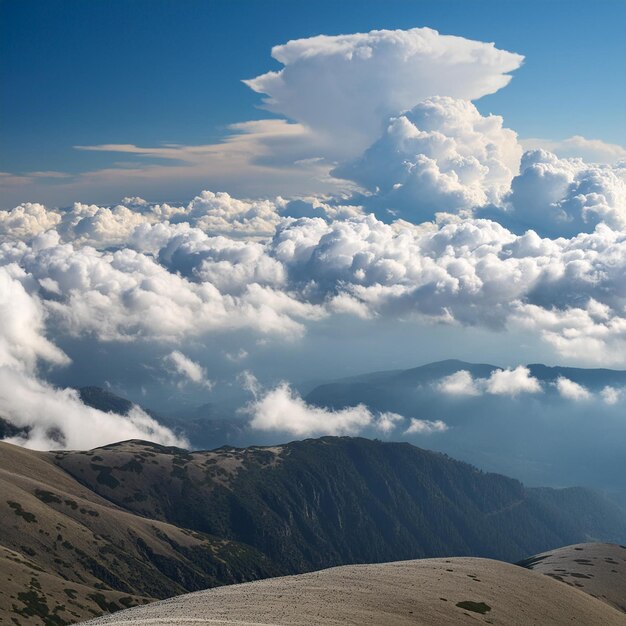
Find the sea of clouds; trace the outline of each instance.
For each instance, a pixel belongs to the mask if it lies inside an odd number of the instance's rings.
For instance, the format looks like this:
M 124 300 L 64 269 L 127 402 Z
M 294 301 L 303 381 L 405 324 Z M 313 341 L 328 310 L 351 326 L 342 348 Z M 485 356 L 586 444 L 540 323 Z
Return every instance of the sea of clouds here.
M 398 319 L 508 331 L 520 328 L 537 336 L 560 358 L 622 364 L 626 346 L 626 162 L 587 163 L 580 158 L 561 158 L 542 148 L 524 151 L 520 140 L 499 115 L 482 115 L 471 101 L 504 87 L 524 58 L 489 44 L 441 35 L 429 28 L 294 40 L 272 51 L 285 68 L 246 82 L 253 90 L 266 95 L 265 106 L 300 126 L 300 134 L 270 137 L 276 162 L 295 156 L 327 161 L 329 177 L 350 181 L 352 191 L 336 195 L 239 199 L 222 192 L 204 191 L 187 203 L 151 203 L 135 197 L 107 207 L 77 202 L 63 209 L 28 201 L 0 214 L 0 417 L 25 430 L 12 441 L 35 447 L 89 447 L 135 436 L 183 446 L 186 442 L 137 408 L 129 417 L 87 409 L 73 390 L 54 388 L 45 381 L 44 366 L 63 367 L 69 359 L 57 345 L 57 337 L 91 337 L 100 342 L 152 343 L 163 347 L 162 365 L 181 381 L 212 387 L 205 370 L 179 350 L 179 344 L 214 333 L 251 332 L 258 336 L 297 341 L 312 325 L 338 315 L 364 319 Z M 295 434 L 359 432 L 361 427 L 375 425 L 384 432 L 400 424 L 400 416 L 371 414 L 364 406 L 335 412 L 308 406 L 285 382 L 255 398 L 250 425 L 260 429 L 281 429 Z M 498 377 L 478 382 L 462 376 L 441 383 L 450 393 L 497 393 Z M 401 428 L 422 432 L 446 430 L 443 423 L 418 420 Z M 583 393 L 562 381 L 561 395 L 579 400 Z M 519 384 L 533 385 L 517 371 Z M 293 423 L 275 421 L 291 414 Z

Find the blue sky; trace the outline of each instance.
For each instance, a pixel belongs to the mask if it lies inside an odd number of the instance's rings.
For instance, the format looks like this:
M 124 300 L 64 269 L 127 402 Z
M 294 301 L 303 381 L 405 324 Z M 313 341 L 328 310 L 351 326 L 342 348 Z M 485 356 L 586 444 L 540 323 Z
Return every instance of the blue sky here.
M 108 1 L 4 0 L 0 3 L 1 112 L 0 125 L 0 171 L 15 173 L 43 170 L 78 172 L 103 167 L 116 159 L 111 154 L 78 152 L 72 146 L 108 143 L 129 143 L 152 146 L 165 142 L 195 144 L 214 142 L 225 134 L 227 124 L 272 116 L 256 107 L 261 99 L 239 81 L 280 67 L 270 56 L 271 46 L 296 38 L 372 30 L 429 26 L 445 33 L 496 43 L 497 47 L 526 55 L 526 60 L 508 87 L 477 102 L 480 111 L 498 113 L 523 137 L 562 139 L 576 134 L 626 146 L 623 106 L 626 94 L 626 57 L 623 33 L 626 26 L 626 3 L 620 0 L 588 1 L 385 1 L 212 1 L 112 0 Z

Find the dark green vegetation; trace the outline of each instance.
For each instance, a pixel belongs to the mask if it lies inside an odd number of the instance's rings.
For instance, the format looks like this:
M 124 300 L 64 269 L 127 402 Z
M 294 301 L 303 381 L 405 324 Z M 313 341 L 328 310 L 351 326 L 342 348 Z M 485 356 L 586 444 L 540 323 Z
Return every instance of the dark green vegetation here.
M 352 563 L 379 562 L 435 556 L 474 555 L 512 561 L 553 547 L 594 538 L 609 540 L 626 536 L 626 521 L 621 511 L 588 490 L 527 489 L 519 482 L 404 443 L 384 443 L 365 439 L 327 437 L 273 447 L 223 448 L 206 452 L 194 452 L 137 441 L 124 442 L 85 452 L 38 453 L 0 443 L 0 533 L 6 554 L 0 555 L 0 616 L 9 616 L 20 624 L 67 622 L 146 601 L 213 586 Z
M 485 614 L 491 610 L 490 606 L 483 602 L 479 602 L 467 600 L 468 601 L 462 601 L 456 604 L 457 607 L 474 612 L 482 614 Z
M 56 463 L 96 493 L 136 514 L 253 546 L 263 552 L 283 574 L 349 563 L 454 555 L 475 555 L 513 561 L 553 546 L 580 542 L 592 537 L 614 541 L 626 536 L 626 521 L 620 510 L 592 492 L 581 489 L 527 489 L 517 481 L 495 474 L 488 474 L 450 458 L 403 443 L 386 443 L 357 438 L 326 437 L 269 448 L 221 448 L 212 452 L 191 452 L 139 442 L 121 443 L 97 450 L 98 462 L 85 453 L 57 453 Z

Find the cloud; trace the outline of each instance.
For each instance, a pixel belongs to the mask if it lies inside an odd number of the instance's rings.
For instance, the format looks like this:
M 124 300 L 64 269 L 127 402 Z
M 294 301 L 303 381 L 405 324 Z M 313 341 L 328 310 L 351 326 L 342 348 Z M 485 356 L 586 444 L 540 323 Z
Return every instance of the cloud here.
M 22 281 L 32 289 L 32 281 L 16 266 L 10 265 L 0 268 L 0 417 L 20 429 L 20 434 L 7 440 L 20 445 L 38 449 L 52 449 L 65 448 L 82 449 L 91 448 L 123 439 L 140 438 L 170 445 L 185 445 L 186 441 L 159 424 L 152 418 L 136 407 L 126 416 L 102 412 L 86 406 L 81 402 L 77 392 L 71 389 L 58 389 L 41 380 L 37 370 L 39 361 L 46 361 L 53 365 L 67 365 L 69 358 L 45 337 L 45 311 L 37 295 L 28 292 Z
M 385 435 L 389 434 L 406 421 L 404 416 L 391 412 L 375 413 L 362 404 L 337 410 L 333 410 L 307 404 L 285 381 L 267 391 L 262 390 L 255 377 L 249 372 L 245 372 L 241 382 L 254 394 L 254 400 L 245 409 L 251 416 L 250 427 L 257 430 L 282 432 L 301 437 L 320 435 L 355 435 L 367 430 L 379 431 Z M 447 425 L 439 420 L 434 422 L 412 418 L 404 434 L 429 434 L 447 430 Z
M 615 163 L 626 158 L 626 148 L 620 145 L 606 142 L 598 139 L 589 139 L 576 135 L 566 139 L 557 141 L 538 138 L 527 138 L 520 141 L 526 151 L 542 149 L 555 154 L 561 158 L 580 158 L 587 162 L 594 163 Z
M 592 397 L 590 392 L 583 386 L 560 375 L 554 383 L 559 393 L 563 398 L 577 402 L 581 401 L 588 400 Z
M 0 236 L 5 237 L 9 236 L 25 240 L 27 240 L 40 233 L 55 227 L 60 220 L 59 214 L 51 211 L 46 210 L 46 207 L 38 203 L 23 203 L 9 211 L 4 210 L 0 210 Z
M 11 443 L 40 450 L 57 449 L 89 449 L 127 439 L 143 439 L 166 445 L 188 446 L 187 441 L 159 423 L 136 406 L 125 416 L 100 411 L 84 405 L 74 389 L 57 389 L 31 375 L 27 375 L 5 367 L 0 367 L 0 415 L 16 427 L 24 430 L 23 434 L 5 439 Z
M 536 393 L 541 392 L 541 386 L 538 380 L 530 375 L 530 370 L 524 366 L 519 366 L 513 369 L 508 369 L 496 370 L 492 372 L 486 383 L 486 390 L 489 394 L 516 396 L 523 393 Z
M 253 415 L 249 425 L 255 429 L 266 431 L 276 431 L 289 433 L 299 437 L 303 437 L 322 434 L 333 435 L 353 435 L 372 425 L 374 417 L 367 407 L 361 405 L 335 411 L 309 405 L 285 383 L 281 384 L 266 393 L 251 404 L 248 411 Z
M 164 362 L 185 380 L 205 387 L 210 390 L 213 386 L 213 382 L 208 380 L 205 368 L 196 362 L 187 357 L 178 350 L 174 350 L 164 358 Z
M 600 222 L 619 230 L 626 228 L 626 165 L 620 162 L 614 166 L 604 165 L 590 165 L 579 159 L 560 159 L 553 154 L 542 150 L 535 150 L 524 154 L 519 175 L 513 179 L 507 201 L 511 211 L 491 214 L 504 223 L 513 225 L 519 231 L 530 227 L 541 235 L 555 237 L 561 236 L 570 237 L 582 232 L 592 232 Z
M 498 49 L 492 44 L 441 34 L 429 28 L 415 28 L 408 30 L 378 30 L 350 35 L 320 36 L 289 41 L 272 49 L 272 56 L 284 67 L 243 82 L 255 91 L 265 95 L 264 107 L 310 128 L 326 142 L 331 143 L 335 154 L 354 155 L 364 149 L 379 136 L 386 118 L 412 107 L 422 100 L 436 95 L 473 100 L 496 91 L 510 82 L 510 73 L 521 65 L 524 56 Z
M 186 201 L 198 189 L 208 186 L 245 197 L 292 196 L 335 192 L 339 193 L 350 188 L 349 184 L 327 175 L 333 164 L 323 159 L 311 157 L 319 154 L 309 130 L 283 120 L 270 119 L 239 123 L 228 126 L 226 136 L 221 142 L 211 144 L 138 146 L 130 144 L 105 144 L 76 147 L 84 152 L 83 165 L 89 167 L 91 151 L 110 158 L 110 164 L 104 168 L 64 174 L 64 178 L 46 179 L 30 173 L 22 175 L 0 173 L 2 192 L 1 207 L 6 208 L 27 200 L 65 207 L 80 197 L 92 203 L 111 204 L 121 197 L 138 195 L 152 200 Z
M 439 96 L 426 99 L 400 115 L 389 120 L 381 137 L 358 158 L 333 170 L 333 175 L 353 180 L 373 194 L 367 205 L 417 223 L 430 219 L 438 212 L 466 212 L 489 203 L 498 204 L 510 187 L 511 181 L 518 171 L 522 150 L 513 131 L 503 128 L 502 117 L 491 115 L 482 117 L 472 102 Z
M 443 394 L 457 396 L 477 396 L 486 393 L 494 395 L 505 395 L 514 397 L 523 393 L 537 393 L 542 391 L 540 382 L 530 374 L 530 370 L 524 366 L 518 366 L 514 368 L 500 369 L 493 370 L 488 378 L 474 378 L 468 370 L 461 370 L 441 379 L 435 386 Z
M 379 415 L 377 420 L 375 422 L 375 428 L 385 434 L 391 433 L 392 431 L 396 429 L 399 424 L 405 421 L 405 418 L 401 415 L 391 412 L 384 412 Z
M 447 215 L 416 226 L 399 219 L 387 224 L 372 215 L 343 209 L 333 216 L 324 203 L 317 204 L 323 216 L 294 218 L 282 214 L 283 201 L 239 201 L 224 194 L 204 193 L 187 206 L 179 207 L 130 199 L 106 212 L 107 207 L 77 204 L 65 211 L 43 208 L 40 224 L 48 220 L 44 213 L 60 214 L 61 220 L 49 219 L 55 226 L 34 236 L 29 231 L 6 237 L 0 248 L 0 266 L 39 298 L 40 324 L 60 336 L 93 337 L 100 341 L 154 341 L 169 344 L 217 333 L 248 331 L 260 336 L 298 339 L 314 322 L 338 315 L 370 319 L 404 319 L 533 333 L 563 357 L 622 363 L 626 338 L 625 306 L 626 242 L 623 231 L 601 221 L 592 232 L 551 239 L 530 231 L 518 234 L 491 220 Z M 241 216 L 264 214 L 264 237 L 256 226 L 249 230 Z M 227 234 L 213 234 L 211 222 L 222 220 Z M 30 331 L 26 325 L 16 335 Z
M 229 352 L 224 352 L 224 357 L 229 361 L 233 363 L 238 363 L 248 358 L 249 354 L 245 349 L 241 348 L 237 351 Z
M 410 434 L 431 434 L 437 432 L 444 432 L 449 429 L 445 422 L 439 420 L 433 421 L 411 418 L 409 427 L 404 432 L 405 435 Z
M 319 36 L 291 41 L 273 48 L 272 55 L 284 67 L 243 82 L 257 92 L 266 95 L 264 107 L 287 118 L 246 121 L 231 125 L 222 141 L 212 144 L 139 146 L 128 142 L 75 146 L 84 153 L 84 166 L 88 169 L 90 152 L 109 156 L 109 166 L 76 173 L 50 172 L 0 173 L 4 202 L 17 204 L 27 199 L 64 206 L 78 198 L 108 204 L 125 195 L 140 195 L 151 199 L 188 199 L 194 190 L 203 186 L 216 187 L 240 196 L 254 197 L 307 195 L 350 191 L 353 186 L 328 174 L 338 160 L 354 158 L 381 134 L 385 120 L 434 95 L 474 100 L 504 87 L 524 59 L 521 55 L 497 49 L 493 44 L 442 34 L 426 27 L 407 30 L 382 30 L 349 35 Z
M 464 370 L 460 370 L 442 379 L 436 384 L 436 388 L 441 392 L 448 395 L 459 396 L 476 396 L 481 394 L 481 390 L 469 371 Z
M 614 405 L 618 403 L 622 397 L 624 393 L 624 389 L 618 389 L 607 385 L 602 389 L 600 393 L 601 397 L 605 404 L 610 405 Z

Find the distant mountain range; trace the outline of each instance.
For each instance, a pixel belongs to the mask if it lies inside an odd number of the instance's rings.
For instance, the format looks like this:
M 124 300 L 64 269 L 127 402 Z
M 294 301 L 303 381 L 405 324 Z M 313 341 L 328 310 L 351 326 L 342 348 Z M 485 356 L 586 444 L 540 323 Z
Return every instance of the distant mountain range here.
M 488 364 L 476 364 L 455 360 L 446 360 L 410 369 L 370 373 L 320 384 L 304 397 L 309 404 L 334 409 L 364 404 L 375 412 L 394 412 L 406 417 L 445 421 L 449 428 L 446 432 L 430 435 L 404 434 L 400 429 L 384 436 L 390 439 L 404 439 L 474 464 L 485 470 L 510 475 L 530 485 L 568 486 L 581 485 L 601 490 L 626 508 L 626 456 L 623 449 L 626 444 L 625 392 L 615 405 L 606 404 L 599 392 L 607 385 L 619 391 L 626 388 L 626 372 L 617 370 L 550 367 L 539 364 L 528 365 L 530 375 L 540 381 L 541 391 L 537 393 L 457 395 L 443 393 L 437 386 L 441 380 L 461 371 L 469 372 L 474 380 L 487 379 L 499 367 Z M 217 405 L 207 405 L 184 417 L 162 416 L 152 413 L 159 421 L 186 435 L 193 449 L 205 449 L 228 445 L 267 445 L 289 441 L 291 436 L 285 433 L 266 433 L 252 430 L 234 410 Z M 79 390 L 83 400 L 96 408 L 126 413 L 132 404 L 95 386 Z M 562 376 L 588 390 L 588 398 L 579 401 L 561 396 L 554 383 Z M 372 430 L 362 432 L 363 436 L 380 437 L 382 433 Z
M 460 371 L 467 371 L 475 378 L 488 378 L 493 371 L 504 368 L 490 364 L 478 364 L 451 359 L 436 362 L 405 370 L 391 370 L 364 374 L 341 379 L 316 386 L 306 397 L 307 401 L 316 404 L 337 408 L 353 404 L 356 398 L 367 399 L 368 406 L 384 409 L 387 405 L 387 397 L 380 398 L 380 390 L 399 389 L 412 389 L 430 385 Z M 593 391 L 598 391 L 607 386 L 626 387 L 626 371 L 599 368 L 591 369 L 556 366 L 548 366 L 541 364 L 528 364 L 530 375 L 546 385 L 547 390 L 551 389 L 550 385 L 562 376 Z
M 480 471 L 469 465 L 406 443 L 389 443 L 358 438 L 326 437 L 270 447 L 224 448 L 198 453 L 134 440 L 89 451 L 40 453 L 0 443 L 0 618 L 20 624 L 64 624 L 104 612 L 207 587 L 346 564 L 454 555 L 481 556 L 513 561 L 558 546 L 594 539 L 625 542 L 626 518 L 621 510 L 599 495 L 586 489 L 528 489 L 516 480 Z

